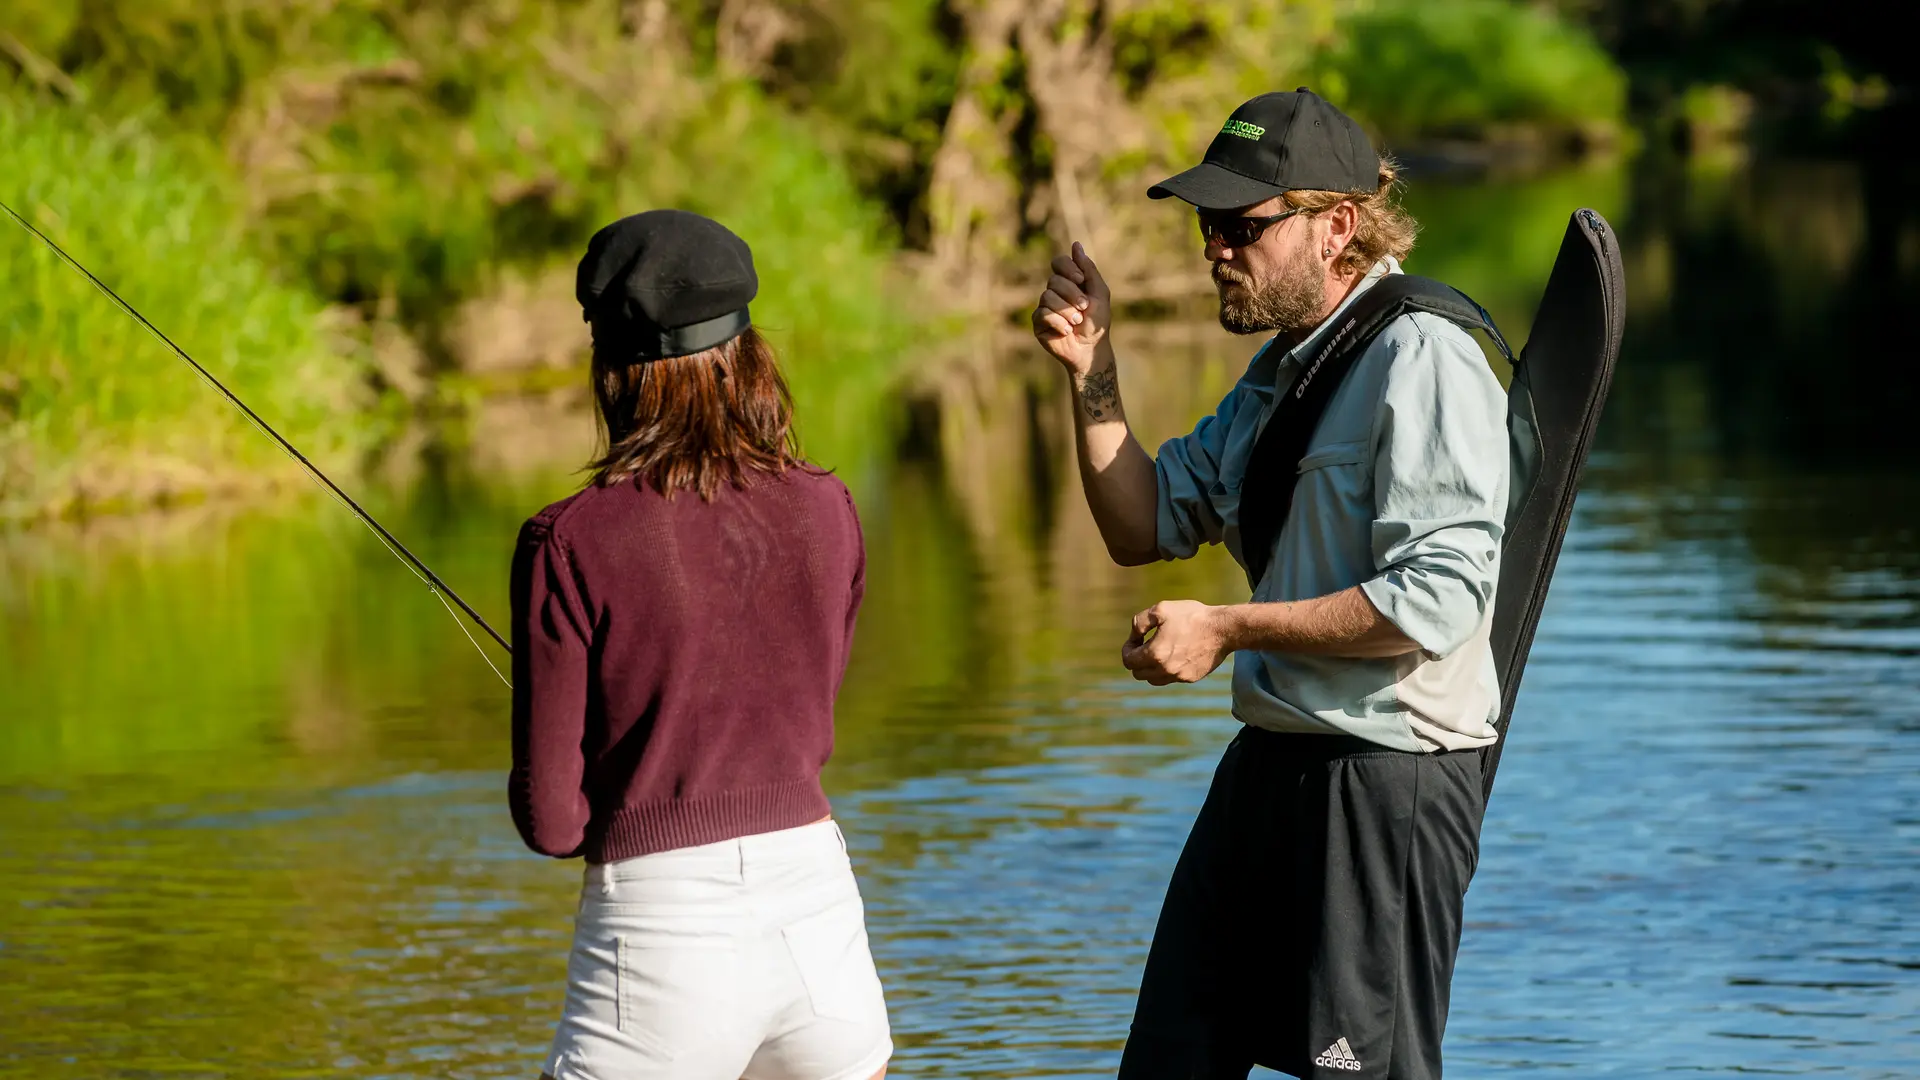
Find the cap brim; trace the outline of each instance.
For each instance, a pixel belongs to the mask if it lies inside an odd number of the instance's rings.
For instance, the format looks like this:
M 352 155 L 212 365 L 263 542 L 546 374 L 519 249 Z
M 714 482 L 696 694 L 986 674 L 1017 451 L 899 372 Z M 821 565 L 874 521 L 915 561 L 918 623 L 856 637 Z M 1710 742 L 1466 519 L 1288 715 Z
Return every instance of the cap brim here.
M 1149 188 L 1148 197 L 1156 199 L 1177 198 L 1205 210 L 1231 210 L 1257 204 L 1282 194 L 1287 189 L 1275 184 L 1252 179 L 1215 164 L 1203 163 Z

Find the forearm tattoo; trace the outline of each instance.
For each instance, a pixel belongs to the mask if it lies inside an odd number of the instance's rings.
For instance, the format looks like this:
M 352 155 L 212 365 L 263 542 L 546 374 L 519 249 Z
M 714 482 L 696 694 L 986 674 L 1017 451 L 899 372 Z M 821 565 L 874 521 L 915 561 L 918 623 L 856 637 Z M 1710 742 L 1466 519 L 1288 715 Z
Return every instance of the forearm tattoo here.
M 1118 418 L 1119 414 L 1119 393 L 1116 370 L 1110 367 L 1104 370 L 1091 372 L 1076 378 L 1076 389 L 1081 404 L 1089 418 L 1098 423 Z

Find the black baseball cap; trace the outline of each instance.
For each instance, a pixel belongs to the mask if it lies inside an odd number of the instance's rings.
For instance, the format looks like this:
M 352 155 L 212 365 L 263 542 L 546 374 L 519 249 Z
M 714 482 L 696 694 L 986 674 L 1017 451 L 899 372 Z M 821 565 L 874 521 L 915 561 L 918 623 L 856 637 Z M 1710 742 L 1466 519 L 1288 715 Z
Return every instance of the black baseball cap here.
M 699 353 L 736 337 L 750 326 L 749 302 L 756 296 L 758 282 L 748 245 L 728 228 L 703 215 L 676 209 L 657 209 L 630 216 L 606 226 L 593 236 L 577 271 L 576 294 L 586 319 L 595 323 L 597 344 L 603 332 L 630 350 L 637 359 L 655 359 Z
M 1203 210 L 1229 210 L 1256 204 L 1290 190 L 1321 190 L 1360 194 L 1378 190 L 1379 159 L 1363 130 L 1348 116 L 1303 86 L 1294 91 L 1265 93 L 1239 106 L 1210 144 L 1201 163 L 1148 189 L 1149 198 L 1177 197 Z

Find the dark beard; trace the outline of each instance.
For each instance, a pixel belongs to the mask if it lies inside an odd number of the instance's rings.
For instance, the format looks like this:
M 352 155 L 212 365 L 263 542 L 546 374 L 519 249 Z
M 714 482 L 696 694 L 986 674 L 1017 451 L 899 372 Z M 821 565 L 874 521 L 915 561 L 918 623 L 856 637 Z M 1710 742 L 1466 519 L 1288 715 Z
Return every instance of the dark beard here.
M 1237 334 L 1253 334 L 1273 331 L 1302 335 L 1319 324 L 1325 303 L 1325 273 L 1303 248 L 1267 281 L 1256 285 L 1249 275 L 1225 263 L 1214 264 L 1213 275 L 1220 297 L 1219 321 L 1227 331 Z

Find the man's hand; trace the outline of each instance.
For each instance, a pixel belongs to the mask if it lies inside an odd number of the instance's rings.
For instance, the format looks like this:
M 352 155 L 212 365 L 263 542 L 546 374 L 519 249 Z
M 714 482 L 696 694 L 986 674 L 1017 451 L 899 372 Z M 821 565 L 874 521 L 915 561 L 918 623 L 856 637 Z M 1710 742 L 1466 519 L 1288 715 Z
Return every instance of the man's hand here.
M 1157 533 L 1158 483 L 1154 461 L 1139 444 L 1127 425 L 1109 333 L 1111 293 L 1082 246 L 1075 242 L 1070 254 L 1053 259 L 1051 276 L 1031 317 L 1035 336 L 1067 371 L 1073 399 L 1076 452 L 1083 490 L 1110 557 L 1120 565 L 1139 565 L 1158 558 Z
M 1051 265 L 1052 274 L 1031 319 L 1036 339 L 1077 379 L 1083 379 L 1095 366 L 1099 348 L 1105 341 L 1111 320 L 1111 298 L 1109 288 L 1079 242 L 1073 244 L 1070 254 L 1055 257 Z
M 1132 633 L 1122 651 L 1123 662 L 1135 678 L 1157 686 L 1177 682 L 1196 682 L 1214 671 L 1232 651 L 1217 608 L 1192 600 L 1164 601 L 1132 617 Z

